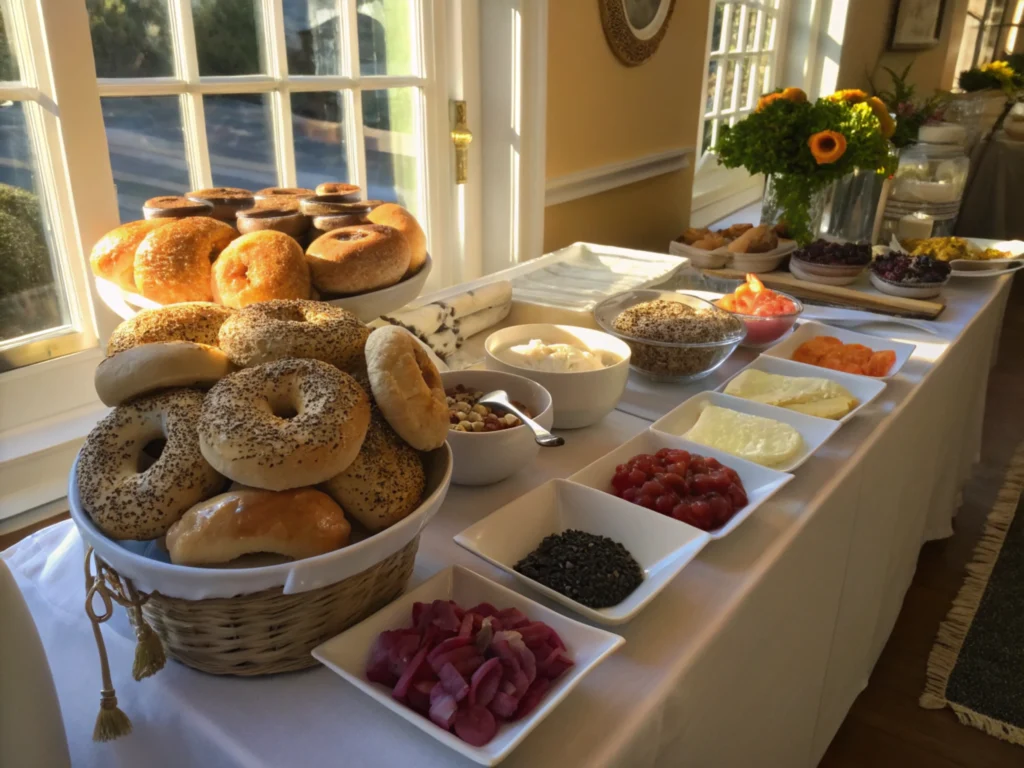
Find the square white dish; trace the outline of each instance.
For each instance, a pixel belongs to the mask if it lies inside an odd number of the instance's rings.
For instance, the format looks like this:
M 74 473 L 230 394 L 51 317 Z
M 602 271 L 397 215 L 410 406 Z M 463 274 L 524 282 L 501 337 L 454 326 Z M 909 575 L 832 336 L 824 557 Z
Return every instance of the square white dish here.
M 452 749 L 482 765 L 497 765 L 552 711 L 587 674 L 626 642 L 622 637 L 564 616 L 465 568 L 453 565 L 394 601 L 363 621 L 313 649 L 312 656 L 380 703 L 424 732 Z M 542 621 L 552 627 L 562 639 L 574 663 L 556 682 L 530 715 L 519 721 L 502 725 L 493 739 L 482 747 L 474 747 L 434 724 L 431 720 L 392 698 L 390 690 L 385 686 L 370 682 L 365 677 L 365 667 L 372 643 L 381 631 L 410 626 L 413 602 L 431 602 L 438 599 L 454 601 L 465 608 L 487 601 L 500 609 L 516 607 L 534 621 Z
M 845 423 L 880 395 L 886 387 L 885 380 L 843 372 L 806 364 L 783 358 L 760 355 L 747 366 L 721 385 L 715 390 L 722 393 L 732 380 L 745 370 L 752 369 L 772 374 L 795 377 L 810 377 L 828 379 L 841 385 L 858 401 L 858 405 L 836 422 L 840 424 Z
M 833 336 L 845 344 L 861 344 L 876 351 L 893 350 L 896 356 L 895 362 L 887 375 L 883 377 L 867 377 L 865 378 L 889 379 L 895 376 L 902 368 L 914 352 L 917 345 L 828 325 L 814 321 L 807 321 L 800 324 L 795 331 L 782 341 L 761 353 L 766 356 L 779 358 L 791 361 L 793 353 L 802 343 L 818 336 Z M 807 367 L 819 369 L 818 365 Z
M 695 425 L 706 405 L 713 405 L 742 413 L 771 419 L 790 425 L 800 433 L 805 447 L 790 461 L 771 467 L 781 472 L 791 472 L 801 465 L 826 441 L 837 431 L 840 425 L 838 421 L 823 419 L 787 409 L 755 402 L 715 391 L 706 391 L 693 396 L 655 422 L 650 429 L 682 438 Z
M 525 584 L 592 621 L 608 625 L 622 624 L 633 618 L 694 558 L 710 539 L 708 533 L 655 512 L 623 500 L 611 494 L 557 478 L 548 482 L 499 509 L 455 536 L 456 543 L 517 578 Z M 624 600 L 617 605 L 601 609 L 590 608 L 516 571 L 514 565 L 538 547 L 545 536 L 569 530 L 575 529 L 610 538 L 626 548 L 644 571 L 644 581 Z
M 731 533 L 757 509 L 779 490 L 793 479 L 793 475 L 758 465 L 712 448 L 675 436 L 649 429 L 567 478 L 573 482 L 607 493 L 615 498 L 609 491 L 616 466 L 639 454 L 654 454 L 661 448 L 671 448 L 682 449 L 708 457 L 714 457 L 724 465 L 735 470 L 739 475 L 748 498 L 748 504 L 741 510 L 724 526 L 708 533 L 711 539 L 720 539 Z M 678 525 L 687 525 L 678 521 L 670 520 Z

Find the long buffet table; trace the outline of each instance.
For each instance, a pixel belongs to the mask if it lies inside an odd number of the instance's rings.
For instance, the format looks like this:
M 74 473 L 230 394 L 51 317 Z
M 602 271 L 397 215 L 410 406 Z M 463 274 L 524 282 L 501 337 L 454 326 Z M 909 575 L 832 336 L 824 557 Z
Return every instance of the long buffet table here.
M 985 389 L 1011 281 L 1005 278 L 954 281 L 945 293 L 949 305 L 933 335 L 888 325 L 872 332 L 917 342 L 917 353 L 876 402 L 843 427 L 795 475 L 795 480 L 728 538 L 711 544 L 632 622 L 616 629 L 628 642 L 579 686 L 506 761 L 507 766 L 793 766 L 815 766 L 866 681 L 897 617 L 923 540 L 948 534 L 961 488 L 978 454 Z M 262 679 L 217 678 L 171 663 L 154 677 L 136 684 L 130 676 L 135 640 L 122 614 L 104 630 L 119 701 L 134 723 L 133 735 L 105 745 L 90 741 L 98 702 L 99 676 L 91 630 L 82 610 L 81 541 L 69 521 L 43 530 L 3 553 L 29 603 L 50 661 L 75 766 L 182 766 L 272 768 L 283 766 L 451 766 L 472 764 L 373 702 L 326 669 Z M 453 543 L 453 534 L 551 477 L 564 477 L 627 440 L 698 389 L 714 388 L 754 355 L 741 350 L 715 376 L 690 389 L 655 387 L 633 380 L 619 410 L 586 431 L 566 432 L 567 446 L 543 451 L 542 460 L 501 484 L 478 489 L 453 486 L 441 512 L 423 534 L 413 582 L 417 583 L 455 562 L 516 589 L 514 581 Z

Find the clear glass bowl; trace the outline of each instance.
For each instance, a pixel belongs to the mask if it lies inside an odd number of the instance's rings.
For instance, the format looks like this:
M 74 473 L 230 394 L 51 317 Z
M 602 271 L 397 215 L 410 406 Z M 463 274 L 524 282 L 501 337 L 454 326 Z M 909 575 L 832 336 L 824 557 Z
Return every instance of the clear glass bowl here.
M 735 350 L 746 334 L 746 326 L 733 315 L 703 299 L 686 294 L 654 289 L 637 289 L 611 296 L 597 305 L 594 310 L 594 317 L 601 329 L 628 344 L 631 350 L 631 368 L 641 374 L 656 381 L 689 382 L 706 377 L 721 365 Z M 708 309 L 736 320 L 734 328 L 727 331 L 727 336 L 719 340 L 706 342 L 675 342 L 641 338 L 625 334 L 614 327 L 615 320 L 625 310 L 638 304 L 659 299 L 685 304 L 695 309 Z
M 774 292 L 790 300 L 796 308 L 795 312 L 770 316 L 752 315 L 729 311 L 733 315 L 741 320 L 746 327 L 746 335 L 741 346 L 750 349 L 764 349 L 775 343 L 790 331 L 803 311 L 803 306 L 801 302 L 791 295 L 773 289 Z

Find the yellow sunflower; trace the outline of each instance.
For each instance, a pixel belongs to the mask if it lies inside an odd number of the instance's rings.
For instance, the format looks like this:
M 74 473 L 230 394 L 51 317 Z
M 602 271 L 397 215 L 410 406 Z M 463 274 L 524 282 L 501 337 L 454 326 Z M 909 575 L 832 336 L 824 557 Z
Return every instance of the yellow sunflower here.
M 891 137 L 895 132 L 896 128 L 896 123 L 890 115 L 888 108 L 879 98 L 872 96 L 867 99 L 866 104 L 869 106 L 879 122 L 882 135 L 887 139 Z
M 861 103 L 867 100 L 868 96 L 863 90 L 857 89 L 844 89 L 835 92 L 826 98 L 835 101 L 843 101 L 851 105 Z
M 807 142 L 818 165 L 830 164 L 839 160 L 845 152 L 847 147 L 847 141 L 844 135 L 836 131 L 826 130 L 813 134 Z

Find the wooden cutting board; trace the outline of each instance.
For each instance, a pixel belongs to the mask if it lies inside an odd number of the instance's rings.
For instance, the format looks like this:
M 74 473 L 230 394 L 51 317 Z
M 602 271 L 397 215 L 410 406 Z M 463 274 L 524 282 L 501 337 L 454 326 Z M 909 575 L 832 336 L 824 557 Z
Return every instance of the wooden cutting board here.
M 824 285 L 801 280 L 786 272 L 772 272 L 757 275 L 766 286 L 791 294 L 797 298 L 862 309 L 896 316 L 926 319 L 936 319 L 946 307 L 941 296 L 929 300 L 911 299 L 876 293 L 869 293 L 849 287 Z M 744 280 L 745 272 L 733 269 L 705 269 L 703 274 L 726 279 Z

